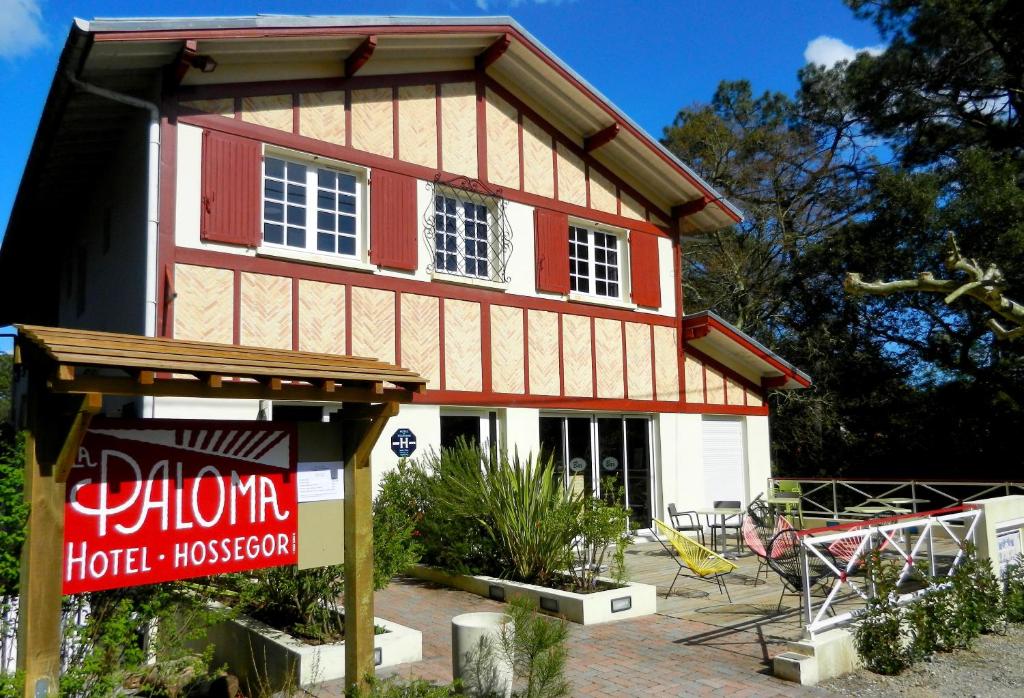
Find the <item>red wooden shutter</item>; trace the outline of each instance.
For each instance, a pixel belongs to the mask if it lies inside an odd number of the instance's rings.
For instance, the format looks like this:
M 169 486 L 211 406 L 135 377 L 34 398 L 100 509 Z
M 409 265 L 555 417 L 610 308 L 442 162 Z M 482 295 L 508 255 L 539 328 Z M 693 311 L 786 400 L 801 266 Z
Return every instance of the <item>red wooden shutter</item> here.
M 535 211 L 535 244 L 536 266 L 536 290 L 564 294 L 569 292 L 569 267 L 568 218 L 566 214 L 538 208 Z
M 417 269 L 418 236 L 419 230 L 416 207 L 416 182 L 414 178 L 385 171 L 375 170 L 372 175 L 370 217 L 371 231 L 369 259 L 372 263 L 391 268 L 413 270 Z
M 652 234 L 635 231 L 631 231 L 629 238 L 630 250 L 630 272 L 632 301 L 637 305 L 647 307 L 660 307 L 661 303 L 660 285 L 659 250 L 658 238 Z
M 203 131 L 203 142 L 201 182 L 202 199 L 201 236 L 203 240 L 257 247 L 261 239 L 261 144 L 257 141 L 213 131 Z

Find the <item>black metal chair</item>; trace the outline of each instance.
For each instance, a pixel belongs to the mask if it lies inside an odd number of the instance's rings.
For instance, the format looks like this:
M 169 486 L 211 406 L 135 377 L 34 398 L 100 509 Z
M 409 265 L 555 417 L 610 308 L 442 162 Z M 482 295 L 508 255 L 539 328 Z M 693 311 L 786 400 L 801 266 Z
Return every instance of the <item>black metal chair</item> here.
M 700 519 L 696 512 L 692 511 L 679 512 L 674 503 L 668 503 L 668 512 L 672 526 L 676 531 L 683 532 L 696 532 L 700 543 L 706 546 L 703 527 L 700 522 Z
M 736 536 L 738 540 L 742 540 L 741 535 L 742 515 L 740 514 L 725 517 L 723 521 L 719 521 L 717 517 L 713 517 L 709 522 L 712 538 L 712 548 L 716 548 L 716 543 L 718 532 L 720 529 L 723 536 L 727 536 L 730 532 Z M 713 503 L 713 508 L 734 508 L 738 509 L 742 507 L 742 503 L 738 500 L 715 500 Z M 723 539 L 723 545 L 727 540 Z
M 758 557 L 759 567 L 754 577 L 757 584 L 763 569 L 766 582 L 768 578 L 768 566 L 767 559 L 770 555 L 770 545 L 773 538 L 781 529 L 778 518 L 766 503 L 757 499 L 748 506 L 746 514 L 744 514 L 741 526 L 741 533 L 747 548 Z
M 820 550 L 825 560 L 811 552 L 806 553 L 808 577 L 805 579 L 802 547 L 799 532 L 793 529 L 785 529 L 776 534 L 769 543 L 766 561 L 769 567 L 778 574 L 783 584 L 783 590 L 778 603 L 776 613 L 781 612 L 783 598 L 787 595 L 798 595 L 800 602 L 800 619 L 804 609 L 804 590 L 808 589 L 813 593 L 817 587 L 826 595 L 830 592 L 836 578 L 835 573 L 826 560 L 835 566 L 835 562 L 831 553 L 826 550 Z

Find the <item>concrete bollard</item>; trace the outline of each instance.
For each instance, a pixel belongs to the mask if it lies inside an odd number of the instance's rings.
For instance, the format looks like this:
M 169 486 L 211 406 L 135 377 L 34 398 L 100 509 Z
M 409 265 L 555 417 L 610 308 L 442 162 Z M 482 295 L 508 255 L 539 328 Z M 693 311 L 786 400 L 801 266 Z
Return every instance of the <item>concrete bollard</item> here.
M 493 612 L 476 612 L 458 615 L 452 619 L 452 662 L 454 678 L 463 680 L 467 695 L 499 695 L 510 698 L 513 685 L 513 667 L 511 658 L 507 656 L 502 643 L 502 633 L 511 631 L 511 627 L 505 628 L 513 621 L 508 614 Z

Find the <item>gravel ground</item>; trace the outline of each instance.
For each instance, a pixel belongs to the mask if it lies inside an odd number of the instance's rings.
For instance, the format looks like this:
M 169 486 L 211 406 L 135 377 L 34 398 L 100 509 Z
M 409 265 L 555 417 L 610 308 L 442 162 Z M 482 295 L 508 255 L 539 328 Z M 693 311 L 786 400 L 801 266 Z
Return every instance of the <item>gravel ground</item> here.
M 878 675 L 863 669 L 855 673 L 821 684 L 821 688 L 839 695 L 864 696 L 902 696 L 910 698 L 929 698 L 943 696 L 956 696 L 960 698 L 999 698 L 1011 696 L 1024 696 L 1024 627 L 1012 624 L 1004 635 L 985 635 L 978 639 L 972 649 L 934 655 L 930 660 L 919 662 L 899 676 L 890 677 Z

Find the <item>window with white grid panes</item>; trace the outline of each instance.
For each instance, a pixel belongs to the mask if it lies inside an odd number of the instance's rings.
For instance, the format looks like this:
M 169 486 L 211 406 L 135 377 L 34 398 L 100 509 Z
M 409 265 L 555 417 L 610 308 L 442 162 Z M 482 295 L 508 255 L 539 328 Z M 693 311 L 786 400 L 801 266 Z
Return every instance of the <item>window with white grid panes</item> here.
M 488 208 L 484 205 L 462 200 L 448 195 L 436 194 L 434 207 L 435 223 L 435 271 L 490 280 L 492 271 L 490 259 L 491 247 Z
M 322 254 L 358 258 L 361 252 L 359 242 L 362 179 L 360 175 L 340 169 L 321 167 L 268 155 L 264 157 L 263 200 L 263 244 Z
M 613 233 L 589 229 L 579 226 L 569 226 L 570 291 L 579 293 L 611 298 L 619 298 L 621 293 L 620 278 L 620 269 L 619 236 Z

